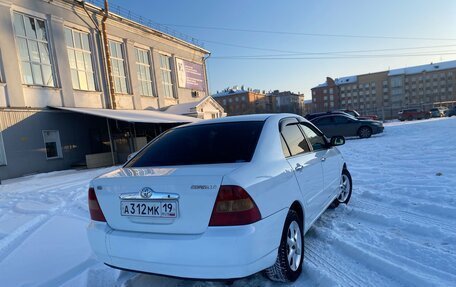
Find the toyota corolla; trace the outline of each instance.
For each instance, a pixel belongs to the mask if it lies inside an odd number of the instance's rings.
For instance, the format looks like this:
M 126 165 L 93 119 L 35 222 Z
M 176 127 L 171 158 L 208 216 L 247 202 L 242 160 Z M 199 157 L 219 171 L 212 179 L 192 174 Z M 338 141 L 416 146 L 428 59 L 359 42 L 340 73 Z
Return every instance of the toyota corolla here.
M 349 201 L 352 189 L 351 177 L 343 158 L 335 146 L 343 144 L 346 140 L 339 136 L 328 139 L 312 124 L 300 116 L 289 114 L 239 116 L 203 121 L 170 129 L 152 141 L 122 167 L 94 179 L 91 183 L 88 193 L 91 222 L 88 228 L 88 235 L 93 250 L 101 261 L 114 268 L 187 278 L 214 279 L 230 279 L 244 277 L 263 270 L 270 279 L 284 282 L 295 281 L 301 273 L 304 255 L 304 235 L 326 209 Z

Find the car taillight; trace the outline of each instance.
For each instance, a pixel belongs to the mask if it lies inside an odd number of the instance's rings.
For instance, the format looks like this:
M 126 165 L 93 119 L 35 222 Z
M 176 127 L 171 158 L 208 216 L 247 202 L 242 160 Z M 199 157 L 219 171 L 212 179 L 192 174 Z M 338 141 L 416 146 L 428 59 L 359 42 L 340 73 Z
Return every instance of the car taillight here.
M 259 210 L 252 198 L 250 196 L 242 187 L 229 185 L 222 185 L 219 190 L 214 206 L 210 221 L 208 226 L 224 226 L 245 225 L 253 223 L 261 219 L 261 215 Z
M 97 221 L 106 222 L 106 220 L 98 202 L 95 192 L 94 188 L 90 187 L 88 191 L 88 200 L 89 208 L 91 219 Z

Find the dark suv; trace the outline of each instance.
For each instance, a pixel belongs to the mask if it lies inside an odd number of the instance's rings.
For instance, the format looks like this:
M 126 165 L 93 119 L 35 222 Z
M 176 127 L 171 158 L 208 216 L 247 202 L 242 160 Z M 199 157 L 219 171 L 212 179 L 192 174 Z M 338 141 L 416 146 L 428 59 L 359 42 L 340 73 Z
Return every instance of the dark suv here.
M 420 111 L 422 110 L 416 109 L 403 109 L 405 110 L 401 110 L 398 114 L 398 117 L 400 121 L 411 120 L 415 120 L 426 119 L 430 118 L 431 114 L 430 112 Z

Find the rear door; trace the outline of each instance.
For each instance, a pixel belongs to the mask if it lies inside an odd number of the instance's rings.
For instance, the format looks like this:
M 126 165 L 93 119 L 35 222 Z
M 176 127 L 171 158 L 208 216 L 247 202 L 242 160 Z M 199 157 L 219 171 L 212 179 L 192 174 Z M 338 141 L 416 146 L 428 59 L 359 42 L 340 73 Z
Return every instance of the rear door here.
M 321 194 L 324 188 L 323 177 L 323 170 L 321 160 L 311 150 L 308 143 L 299 127 L 299 123 L 296 118 L 289 118 L 281 121 L 280 129 L 283 142 L 286 146 L 284 150 L 288 150 L 288 154 L 287 160 L 294 170 L 306 207 L 305 212 L 305 222 L 308 223 L 313 222 L 318 213 L 321 208 Z

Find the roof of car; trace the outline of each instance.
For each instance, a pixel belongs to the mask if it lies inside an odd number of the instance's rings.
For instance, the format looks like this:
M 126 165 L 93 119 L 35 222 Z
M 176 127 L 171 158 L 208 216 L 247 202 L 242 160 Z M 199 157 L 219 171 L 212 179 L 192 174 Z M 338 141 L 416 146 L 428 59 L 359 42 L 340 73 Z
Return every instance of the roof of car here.
M 348 114 L 344 113 L 334 113 L 330 114 L 324 115 L 317 117 L 316 117 L 310 120 L 311 122 L 325 118 L 336 117 L 341 117 L 339 116 L 346 117 L 352 119 L 357 119 L 352 116 Z
M 200 125 L 216 123 L 234 122 L 247 121 L 264 121 L 268 119 L 269 118 L 275 118 L 278 120 L 285 117 L 302 117 L 300 116 L 295 114 L 287 113 L 278 113 L 274 114 L 251 114 L 247 115 L 231 116 L 221 118 L 205 120 L 190 124 L 188 125 Z

